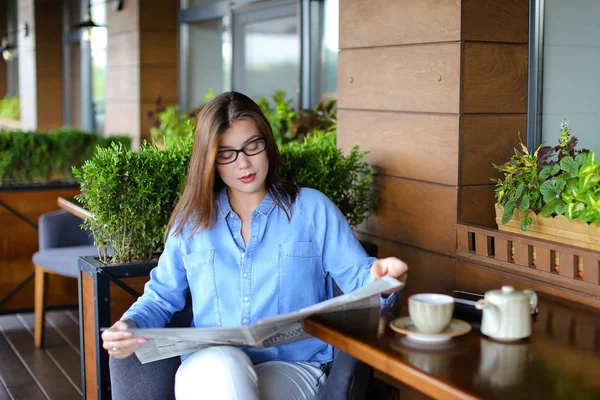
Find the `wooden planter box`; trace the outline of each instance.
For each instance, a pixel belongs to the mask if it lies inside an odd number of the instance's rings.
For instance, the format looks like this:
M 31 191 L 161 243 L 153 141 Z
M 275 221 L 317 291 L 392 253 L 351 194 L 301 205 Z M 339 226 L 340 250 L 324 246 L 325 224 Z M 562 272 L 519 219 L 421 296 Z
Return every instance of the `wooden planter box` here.
M 0 186 L 0 254 L 0 314 L 19 311 L 33 310 L 34 302 L 34 291 L 32 255 L 38 250 L 38 235 L 37 226 L 39 216 L 43 213 L 59 209 L 57 202 L 58 196 L 71 197 L 79 194 L 79 185 L 49 184 L 51 185 L 21 186 Z M 77 280 L 52 274 L 48 279 L 48 307 L 53 307 L 77 304 Z
M 516 210 L 513 214 L 512 219 L 506 224 L 502 224 L 502 217 L 504 213 L 504 207 L 496 203 L 496 220 L 499 230 L 532 237 L 539 239 L 547 240 L 596 251 L 600 251 L 600 228 L 593 224 L 586 223 L 576 220 L 570 221 L 565 217 L 561 215 L 553 217 L 546 217 L 529 211 L 525 213 L 521 213 Z M 524 215 L 529 215 L 532 219 L 532 223 L 529 229 L 526 231 L 521 230 L 521 220 Z

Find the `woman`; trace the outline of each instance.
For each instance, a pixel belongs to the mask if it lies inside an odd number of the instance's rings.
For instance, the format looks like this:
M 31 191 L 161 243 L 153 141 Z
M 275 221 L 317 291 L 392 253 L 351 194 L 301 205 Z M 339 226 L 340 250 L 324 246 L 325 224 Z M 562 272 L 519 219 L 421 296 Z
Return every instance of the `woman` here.
M 279 175 L 281 163 L 270 125 L 258 106 L 248 96 L 235 92 L 227 92 L 216 97 L 203 108 L 199 115 L 185 189 L 174 210 L 167 228 L 165 248 L 158 265 L 153 271 L 143 294 L 111 329 L 103 333 L 103 345 L 115 359 L 128 357 L 146 338 L 132 338 L 130 333 L 122 331 L 129 327 L 150 328 L 163 327 L 185 304 L 186 290 L 190 290 L 193 306 L 193 327 L 235 326 L 253 324 L 263 318 L 291 312 L 332 297 L 328 277 L 333 278 L 344 292 L 348 293 L 383 275 L 398 277 L 407 271 L 406 264 L 396 258 L 376 259 L 367 256 L 342 214 L 326 196 L 313 189 L 299 189 Z M 241 349 L 223 346 L 203 349 L 185 358 L 176 375 L 175 392 L 178 399 L 196 398 L 283 399 L 314 397 L 325 379 L 324 366 L 332 360 L 332 347 L 314 338 L 265 349 Z M 393 295 L 381 301 L 389 306 L 395 299 Z

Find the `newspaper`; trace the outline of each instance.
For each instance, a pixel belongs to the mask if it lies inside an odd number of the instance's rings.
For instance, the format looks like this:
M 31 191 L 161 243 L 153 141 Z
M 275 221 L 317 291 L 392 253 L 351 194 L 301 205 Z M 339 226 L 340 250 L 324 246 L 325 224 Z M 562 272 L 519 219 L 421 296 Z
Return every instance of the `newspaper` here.
M 352 310 L 373 307 L 379 307 L 379 295 L 385 292 L 398 290 L 402 287 L 403 283 L 389 276 L 385 276 L 354 291 L 287 314 L 261 319 L 255 325 L 223 328 L 170 328 L 148 329 L 128 329 L 136 337 L 142 337 L 150 339 L 147 343 L 140 345 L 135 352 L 141 363 L 146 363 L 193 352 L 209 346 L 221 345 L 262 348 L 280 345 L 312 337 L 303 330 L 303 320 L 310 316 L 332 312 Z

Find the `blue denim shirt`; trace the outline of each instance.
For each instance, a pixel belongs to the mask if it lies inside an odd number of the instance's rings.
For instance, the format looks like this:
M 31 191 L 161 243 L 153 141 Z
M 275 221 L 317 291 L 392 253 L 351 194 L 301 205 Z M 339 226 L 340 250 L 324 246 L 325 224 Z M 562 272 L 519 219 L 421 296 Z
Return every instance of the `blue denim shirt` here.
M 246 247 L 241 234 L 242 222 L 230 206 L 226 190 L 222 190 L 217 196 L 218 217 L 214 226 L 209 230 L 190 236 L 189 226 L 185 226 L 180 236 L 169 236 L 157 267 L 151 273 L 143 294 L 123 316 L 133 319 L 140 328 L 162 327 L 170 321 L 172 314 L 184 308 L 186 289 L 190 288 L 193 305 L 193 327 L 228 327 L 252 324 L 263 318 L 292 312 L 332 297 L 331 276 L 346 294 L 371 281 L 370 266 L 376 259 L 368 256 L 356 238 L 343 215 L 330 199 L 317 190 L 302 188 L 294 204 L 290 221 L 268 194 L 251 216 L 250 237 Z M 320 340 L 312 338 L 306 340 L 264 349 L 244 349 L 254 363 L 276 360 L 325 363 L 332 360 L 332 347 Z M 391 305 L 397 296 L 392 295 L 382 301 L 382 305 Z

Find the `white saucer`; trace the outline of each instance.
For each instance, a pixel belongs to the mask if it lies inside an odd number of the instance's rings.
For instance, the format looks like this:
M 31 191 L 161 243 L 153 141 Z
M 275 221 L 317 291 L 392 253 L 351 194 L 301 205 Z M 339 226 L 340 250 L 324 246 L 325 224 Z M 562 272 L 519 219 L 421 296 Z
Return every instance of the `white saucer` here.
M 453 337 L 463 335 L 471 331 L 471 327 L 468 323 L 458 319 L 452 319 L 443 332 L 432 334 L 419 332 L 409 316 L 407 317 L 398 318 L 390 322 L 390 327 L 395 331 L 406 335 L 409 339 L 420 342 L 435 343 L 448 341 Z

